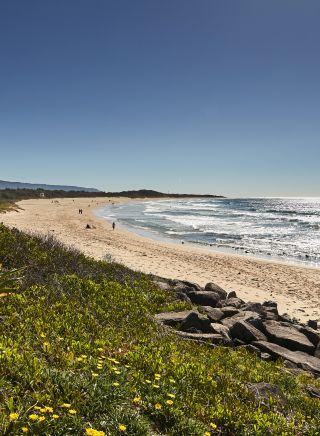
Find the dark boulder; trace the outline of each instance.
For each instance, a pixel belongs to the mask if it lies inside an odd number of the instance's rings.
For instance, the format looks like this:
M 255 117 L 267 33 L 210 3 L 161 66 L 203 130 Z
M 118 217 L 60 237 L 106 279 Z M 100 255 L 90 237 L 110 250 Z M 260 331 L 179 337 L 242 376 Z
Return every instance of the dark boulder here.
M 315 347 L 304 334 L 300 333 L 294 326 L 284 323 L 280 323 L 275 321 L 267 321 L 263 323 L 264 328 L 264 332 L 270 341 L 293 351 L 300 351 L 312 354 L 314 353 Z
M 211 327 L 213 330 L 213 332 L 221 335 L 229 339 L 231 339 L 230 334 L 229 328 L 228 327 L 223 325 L 224 324 L 215 323 L 211 323 Z
M 244 301 L 239 298 L 227 298 L 229 299 L 225 300 L 225 306 L 232 306 L 236 308 L 240 308 L 244 303 Z
M 263 404 L 268 405 L 270 404 L 270 398 L 271 398 L 283 406 L 287 404 L 287 400 L 280 388 L 276 385 L 264 382 L 257 383 L 246 383 L 246 386 L 250 392 L 254 395 L 255 399 L 259 404 Z
M 320 332 L 317 331 L 309 327 L 298 325 L 293 325 L 300 333 L 304 334 L 315 347 L 317 346 L 320 340 Z
M 218 334 L 210 333 L 193 333 L 178 331 L 176 331 L 176 334 L 180 336 L 179 337 L 199 342 L 208 342 L 212 344 L 219 345 L 230 345 L 231 341 L 225 338 Z
M 316 320 L 313 320 L 309 319 L 308 322 L 308 326 L 313 329 L 316 330 L 317 330 L 318 326 L 318 324 Z
M 240 313 L 240 311 L 232 306 L 226 306 L 221 308 L 221 312 L 223 313 L 224 317 L 225 318 L 233 316 L 239 313 Z
M 297 365 L 298 367 L 303 369 L 303 370 L 312 372 L 317 375 L 320 375 L 320 359 L 317 358 L 301 351 L 292 351 L 285 348 L 279 345 L 273 343 L 262 341 L 257 341 L 252 344 L 256 346 L 261 350 L 268 353 L 275 359 L 281 358 L 289 361 Z
M 217 322 L 221 320 L 224 316 L 225 316 L 223 311 L 218 308 L 213 308 L 209 306 L 200 306 L 199 309 L 200 309 L 205 312 L 205 313 L 212 323 L 213 322 Z
M 211 323 L 208 317 L 197 312 L 192 312 L 181 322 L 180 326 L 180 330 L 183 331 L 187 332 L 191 328 L 196 329 L 204 333 L 208 333 L 213 332 L 213 330 L 211 326 Z
M 195 292 L 202 291 L 202 289 L 198 284 L 186 281 L 178 280 L 173 280 L 172 282 L 174 290 L 179 292 L 183 292 L 189 294 L 189 292 Z
M 223 289 L 214 283 L 212 282 L 208 283 L 207 283 L 204 289 L 205 289 L 205 291 L 213 292 L 219 295 L 220 297 L 220 299 L 226 299 L 227 297 L 227 292 Z
M 264 307 L 259 303 L 251 302 L 249 302 L 245 304 L 242 309 L 243 310 L 255 312 L 260 314 L 264 314 L 266 311 Z
M 195 313 L 193 311 L 189 310 L 190 311 L 172 312 L 168 312 L 157 314 L 155 316 L 156 320 L 166 325 L 173 327 L 180 325 L 191 313 Z
M 315 387 L 310 385 L 306 385 L 305 388 L 310 397 L 315 398 L 316 398 L 320 399 L 320 389 L 319 389 Z
M 222 319 L 221 322 L 224 325 L 230 328 L 237 322 L 240 321 L 245 321 L 251 323 L 255 320 L 260 320 L 260 315 L 255 312 L 247 311 L 239 311 L 238 313 L 231 317 Z
M 237 338 L 245 342 L 246 343 L 250 343 L 254 341 L 265 341 L 267 340 L 266 336 L 257 329 L 250 324 L 244 321 L 238 321 L 230 327 L 230 334 L 233 339 Z
M 316 357 L 320 359 L 320 342 L 319 342 L 315 350 L 314 355 Z
M 277 303 L 271 300 L 267 301 L 266 301 L 262 303 L 262 307 L 263 306 L 266 308 L 277 308 Z
M 235 291 L 230 291 L 227 298 L 229 299 L 233 298 L 237 298 L 237 295 Z
M 218 302 L 220 299 L 219 295 L 213 292 L 203 291 L 199 292 L 195 292 L 193 291 L 188 293 L 188 296 L 192 302 L 193 303 L 199 305 L 215 307 Z

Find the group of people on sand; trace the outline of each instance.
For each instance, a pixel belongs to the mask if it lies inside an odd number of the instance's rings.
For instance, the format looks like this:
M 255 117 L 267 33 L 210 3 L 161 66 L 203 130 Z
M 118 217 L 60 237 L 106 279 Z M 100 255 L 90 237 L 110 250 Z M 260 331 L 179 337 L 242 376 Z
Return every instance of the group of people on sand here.
M 83 209 L 81 208 L 82 209 L 78 209 L 78 213 L 81 214 L 83 214 Z M 114 221 L 112 224 L 112 229 L 115 230 L 115 225 L 116 225 Z M 91 227 L 88 223 L 86 227 L 87 228 L 91 228 Z

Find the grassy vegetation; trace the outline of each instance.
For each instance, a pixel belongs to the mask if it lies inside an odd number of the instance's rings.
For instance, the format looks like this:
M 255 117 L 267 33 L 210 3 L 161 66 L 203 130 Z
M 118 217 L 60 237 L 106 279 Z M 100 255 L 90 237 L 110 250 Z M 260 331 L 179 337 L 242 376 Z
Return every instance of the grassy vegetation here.
M 13 201 L 9 201 L 3 200 L 0 199 L 0 213 L 5 213 L 5 212 L 13 210 L 17 210 L 18 208 L 18 207 Z
M 135 190 L 116 192 L 104 192 L 100 191 L 96 192 L 80 191 L 49 190 L 41 189 L 36 189 L 25 188 L 21 189 L 0 189 L 0 201 L 15 201 L 27 199 L 36 199 L 40 197 L 40 193 L 44 194 L 46 198 L 52 199 L 55 198 L 77 198 L 114 197 L 143 198 L 161 198 L 172 197 L 170 198 L 205 197 L 219 198 L 222 196 L 210 195 L 206 195 L 162 193 L 157 191 L 144 189 L 140 190 Z
M 245 351 L 220 347 L 213 349 L 206 345 L 199 345 L 180 340 L 155 323 L 152 314 L 162 311 L 186 308 L 186 304 L 176 300 L 173 296 L 156 288 L 145 275 L 134 272 L 120 265 L 94 261 L 73 250 L 66 249 L 52 238 L 38 239 L 0 225 L 0 259 L 3 269 L 1 283 L 7 294 L 10 287 L 15 287 L 10 294 L 0 299 L 0 435 L 7 435 L 100 435 L 202 435 L 320 435 L 320 414 L 319 399 L 310 398 L 304 388 L 306 384 L 320 387 L 319 381 L 306 374 L 294 375 L 279 364 L 264 362 Z M 286 400 L 273 398 L 259 403 L 246 386 L 247 382 L 255 383 L 260 381 L 276 384 L 284 394 Z M 4 277 L 4 271 L 23 267 L 24 278 L 14 282 L 11 276 L 22 272 L 16 271 Z

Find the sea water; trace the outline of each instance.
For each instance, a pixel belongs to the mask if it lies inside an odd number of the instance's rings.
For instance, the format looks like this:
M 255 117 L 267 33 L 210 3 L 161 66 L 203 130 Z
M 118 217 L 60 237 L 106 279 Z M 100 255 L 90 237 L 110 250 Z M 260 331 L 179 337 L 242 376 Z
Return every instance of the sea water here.
M 142 201 L 132 203 L 108 205 L 98 210 L 98 215 L 107 219 L 117 222 L 138 233 L 148 236 L 167 238 L 179 242 L 197 244 L 210 248 L 221 249 L 243 254 L 303 263 L 314 266 L 320 266 L 320 198 L 226 198 L 222 199 L 198 198 L 191 199 L 174 199 Z

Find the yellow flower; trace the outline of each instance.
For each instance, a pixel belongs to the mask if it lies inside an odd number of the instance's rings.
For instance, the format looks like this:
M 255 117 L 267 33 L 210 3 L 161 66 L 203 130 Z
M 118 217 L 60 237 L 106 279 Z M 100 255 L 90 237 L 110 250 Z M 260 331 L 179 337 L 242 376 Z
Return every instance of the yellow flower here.
M 45 420 L 46 419 L 45 416 L 40 416 L 38 419 L 39 422 L 41 422 Z
M 46 411 L 46 412 L 51 413 L 53 413 L 53 408 L 48 406 L 45 407 Z
M 151 384 L 151 381 L 147 379 L 145 381 L 147 384 Z
M 43 342 L 43 346 L 46 347 L 48 347 L 50 345 L 48 341 L 44 341 L 46 342 Z
M 97 351 L 102 352 L 104 351 L 104 349 L 100 347 L 101 348 L 97 348 Z
M 117 375 L 121 374 L 122 373 L 118 370 L 113 372 Z
M 34 422 L 38 420 L 38 415 L 34 414 L 31 414 L 28 416 L 29 420 Z
M 71 404 L 65 403 L 64 402 L 61 406 L 61 407 L 66 408 L 70 408 L 71 406 Z
M 210 436 L 210 431 L 209 433 L 208 431 L 204 433 L 204 436 Z
M 43 408 L 39 406 L 34 406 L 35 411 L 36 410 L 40 410 L 39 411 Z
M 68 413 L 73 415 L 77 413 L 76 410 L 72 409 L 71 409 L 67 411 L 69 412 Z
M 23 433 L 28 433 L 29 431 L 30 430 L 26 427 L 22 427 L 21 429 Z
M 96 430 L 92 428 L 87 428 L 85 432 L 86 435 L 89 436 L 105 436 L 105 432 Z
M 118 382 L 114 382 L 113 384 L 112 382 L 113 386 L 115 386 L 116 387 L 120 385 Z
M 122 424 L 120 424 L 119 427 L 120 432 L 125 432 L 126 430 L 126 426 Z
M 54 419 L 58 419 L 59 417 L 59 415 L 55 414 L 53 414 L 52 417 Z
M 167 393 L 167 396 L 174 399 L 175 397 L 175 395 L 170 393 Z
M 171 400 L 167 400 L 166 403 L 167 405 L 171 406 L 173 403 L 173 401 Z
M 137 396 L 139 397 L 136 397 L 132 400 L 134 404 L 135 402 L 136 404 L 140 402 L 141 401 L 141 397 Z
M 155 374 L 155 379 L 160 379 L 161 377 L 161 375 L 159 374 Z
M 99 364 L 95 367 L 98 369 L 102 369 L 102 365 Z
M 46 337 L 45 333 L 41 333 L 40 336 L 41 338 L 45 338 Z
M 155 384 L 151 385 L 154 387 L 152 388 L 159 388 L 160 386 Z
M 16 421 L 18 419 L 19 415 L 18 413 L 10 413 L 9 416 L 9 420 L 12 421 Z
M 77 357 L 76 359 L 78 362 L 82 362 L 83 361 L 83 357 Z
M 44 407 L 45 408 L 41 408 L 38 410 L 42 413 L 46 413 L 47 411 L 48 410 Z
M 97 373 L 92 373 L 93 378 L 94 377 L 98 377 L 100 375 Z
M 170 383 L 174 384 L 175 382 L 175 380 L 171 378 L 169 380 Z
M 210 427 L 214 429 L 218 428 L 217 427 L 217 425 L 211 422 L 210 423 Z
M 162 408 L 161 404 L 157 403 L 155 405 L 155 409 L 157 410 L 161 410 Z

